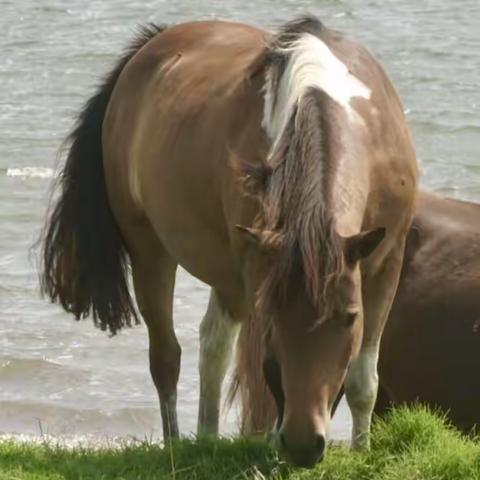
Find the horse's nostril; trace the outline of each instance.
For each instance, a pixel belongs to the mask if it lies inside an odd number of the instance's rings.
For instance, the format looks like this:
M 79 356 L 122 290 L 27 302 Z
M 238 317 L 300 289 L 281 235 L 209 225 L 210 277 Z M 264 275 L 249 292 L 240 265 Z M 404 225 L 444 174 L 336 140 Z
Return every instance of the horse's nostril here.
M 316 436 L 316 450 L 319 456 L 322 456 L 324 452 L 325 448 L 325 444 L 326 444 L 324 435 L 318 434 Z

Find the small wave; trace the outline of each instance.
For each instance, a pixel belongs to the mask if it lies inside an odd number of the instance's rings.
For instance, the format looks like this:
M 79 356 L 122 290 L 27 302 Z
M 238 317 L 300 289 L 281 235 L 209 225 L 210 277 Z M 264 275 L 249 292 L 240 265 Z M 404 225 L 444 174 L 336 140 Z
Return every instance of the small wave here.
M 58 400 L 65 401 L 82 391 L 88 385 L 89 373 L 75 366 L 63 365 L 54 361 L 38 358 L 21 358 L 7 357 L 0 359 L 0 400 L 9 395 L 5 392 L 14 392 L 34 398 L 47 397 L 52 400 Z M 34 337 L 36 342 L 41 348 L 45 343 L 45 339 L 40 336 Z
M 33 167 L 28 166 L 24 167 L 17 167 L 7 168 L 6 175 L 10 177 L 31 178 L 37 178 L 46 179 L 53 178 L 54 174 L 54 170 L 50 168 L 46 167 Z
M 16 378 L 21 373 L 33 371 L 37 377 L 39 372 L 44 371 L 51 373 L 55 372 L 60 368 L 64 368 L 60 363 L 42 358 L 26 358 L 4 357 L 0 359 L 0 379 L 3 373 L 13 374 Z
M 75 437 L 97 439 L 102 443 L 104 438 L 143 439 L 161 439 L 160 424 L 160 412 L 156 403 L 149 407 L 130 407 L 114 409 L 96 408 L 92 409 L 76 408 L 38 400 L 27 400 L 19 398 L 0 401 L 0 440 L 10 434 L 16 435 L 20 434 L 31 436 L 69 438 Z M 76 404 L 81 405 L 82 401 L 80 396 Z

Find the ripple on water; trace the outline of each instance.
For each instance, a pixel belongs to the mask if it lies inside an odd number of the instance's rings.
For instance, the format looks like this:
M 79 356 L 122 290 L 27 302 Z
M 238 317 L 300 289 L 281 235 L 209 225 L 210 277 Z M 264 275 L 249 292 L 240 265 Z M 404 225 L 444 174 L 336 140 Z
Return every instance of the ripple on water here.
M 7 168 L 6 172 L 6 176 L 10 177 L 25 178 L 30 178 L 49 179 L 53 178 L 54 174 L 54 170 L 52 168 L 44 167 L 37 167 L 27 166 L 25 167 L 13 167 Z
M 114 436 L 143 438 L 147 437 L 160 438 L 160 433 L 158 428 L 161 424 L 158 408 L 122 408 L 111 410 L 71 408 L 41 402 L 29 401 L 0 401 L 0 432 L 8 432 L 23 431 L 32 434 L 39 434 L 43 433 L 56 436 L 75 435 L 91 435 L 102 438 Z

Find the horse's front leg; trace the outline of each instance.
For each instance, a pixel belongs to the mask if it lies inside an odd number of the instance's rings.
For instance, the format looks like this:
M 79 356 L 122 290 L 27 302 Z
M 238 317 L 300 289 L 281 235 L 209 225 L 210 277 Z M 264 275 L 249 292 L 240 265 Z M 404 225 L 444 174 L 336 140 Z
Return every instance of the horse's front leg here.
M 199 362 L 200 384 L 200 396 L 198 418 L 198 434 L 218 434 L 221 393 L 223 381 L 232 356 L 234 343 L 240 324 L 234 321 L 220 302 L 216 291 L 212 288 L 208 307 L 200 328 L 200 355 Z
M 358 356 L 350 365 L 345 382 L 345 393 L 352 416 L 352 449 L 367 449 L 370 445 L 369 438 L 372 414 L 375 404 L 378 388 L 378 377 L 377 368 L 381 336 L 392 305 L 399 281 L 402 266 L 404 247 L 399 248 L 390 254 L 379 273 L 363 279 L 364 317 L 364 330 L 362 346 Z
M 352 439 L 351 444 L 353 449 L 360 449 L 369 448 L 369 437 L 372 413 L 375 403 L 378 387 L 377 363 L 378 359 L 378 349 L 377 345 L 371 345 L 363 348 L 356 359 L 351 364 L 345 382 L 345 390 L 347 401 L 351 411 L 352 417 Z

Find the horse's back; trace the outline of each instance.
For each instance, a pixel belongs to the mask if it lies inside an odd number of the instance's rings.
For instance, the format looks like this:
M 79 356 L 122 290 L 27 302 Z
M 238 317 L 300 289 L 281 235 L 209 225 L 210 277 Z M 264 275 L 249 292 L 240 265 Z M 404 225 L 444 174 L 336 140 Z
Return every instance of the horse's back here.
M 477 373 L 480 369 L 480 265 L 480 205 L 422 193 L 419 197 L 416 215 L 407 241 L 406 256 L 402 276 L 393 307 L 383 335 L 379 366 L 381 382 L 387 389 L 395 402 L 412 402 L 417 399 L 450 411 L 451 418 L 457 425 L 467 428 L 480 423 L 480 415 L 476 401 L 480 396 L 480 381 Z
M 418 199 L 416 214 L 407 239 L 406 254 L 402 284 L 404 288 L 409 288 L 409 283 L 414 281 L 417 289 L 421 287 L 430 290 L 432 278 L 450 279 L 450 282 L 444 281 L 429 295 L 435 295 L 441 298 L 443 294 L 442 287 L 452 293 L 465 292 L 465 288 L 471 286 L 473 281 L 480 281 L 480 272 L 478 268 L 480 264 L 480 205 L 474 203 L 441 197 L 430 193 L 421 192 Z
M 182 143 L 178 137 L 183 132 L 188 133 L 188 144 L 197 150 L 199 146 L 194 143 L 196 133 L 202 138 L 209 137 L 209 146 L 214 140 L 208 126 L 215 126 L 218 133 L 225 127 L 226 113 L 233 108 L 242 96 L 248 97 L 248 79 L 265 47 L 264 34 L 259 30 L 249 26 L 235 23 L 213 21 L 181 24 L 164 30 L 144 46 L 127 65 L 121 74 L 111 99 L 104 125 L 104 139 L 107 167 L 111 156 L 111 162 L 122 162 L 121 167 L 133 177 L 149 177 L 144 172 L 148 169 L 146 157 L 161 146 L 172 154 L 171 148 L 182 148 Z M 131 182 L 129 186 L 133 197 L 141 194 L 141 186 Z M 117 153 L 129 151 L 123 158 Z M 156 164 L 164 160 L 156 155 Z
M 240 156 L 252 162 L 260 153 L 265 138 L 261 128 L 263 76 L 256 69 L 261 65 L 266 43 L 264 32 L 251 26 L 227 22 L 212 21 L 187 23 L 168 28 L 149 42 L 132 59 L 121 74 L 110 103 L 104 126 L 105 169 L 111 204 L 120 227 L 127 237 L 131 225 L 138 224 L 138 217 L 146 220 L 172 256 L 189 271 L 209 284 L 238 274 L 230 270 L 236 262 L 232 256 L 230 227 L 236 223 L 233 217 L 228 225 L 225 220 L 239 185 L 234 185 L 231 156 Z M 202 256 L 191 253 L 193 239 Z

